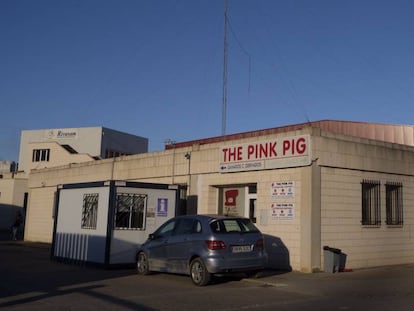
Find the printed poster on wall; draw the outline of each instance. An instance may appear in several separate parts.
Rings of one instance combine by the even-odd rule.
[[[225,215],[234,216],[240,216],[244,215],[244,207],[245,201],[244,188],[240,187],[241,188],[223,188],[223,212]]]
[[[167,217],[168,215],[168,199],[166,198],[158,198],[157,211],[157,216],[160,217]]]
[[[295,195],[295,182],[293,181],[287,181],[283,182],[273,182],[271,185],[271,195],[273,199],[278,199],[293,198]]]
[[[294,215],[295,207],[294,203],[272,203],[271,208],[271,215],[273,220],[292,220],[294,219]]]

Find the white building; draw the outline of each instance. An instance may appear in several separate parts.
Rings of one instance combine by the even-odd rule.
[[[82,128],[45,129],[39,130],[28,130],[22,131],[21,136],[19,159],[19,171],[29,171],[33,169],[37,169],[62,165],[72,163],[77,163],[91,161],[98,159],[110,158],[125,155],[144,153],[148,151],[148,139],[138,136],[126,133],[103,127],[86,127]]]
[[[60,184],[113,180],[148,183],[178,184],[187,188],[187,208],[200,214],[211,213],[240,215],[251,218],[266,236],[265,246],[270,255],[269,266],[280,267],[309,272],[322,270],[324,263],[324,245],[339,248],[347,255],[347,268],[357,268],[408,263],[414,263],[414,126],[337,121],[319,121],[178,143],[166,147],[165,151],[146,153],[124,157],[32,171],[29,178],[29,201],[25,235],[27,240],[52,242],[55,195]]]

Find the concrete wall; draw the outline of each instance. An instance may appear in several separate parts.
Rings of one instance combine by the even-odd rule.
[[[326,134],[329,138],[318,142],[318,163],[321,167],[322,174],[321,188],[322,192],[321,199],[321,244],[341,249],[347,256],[347,267],[354,268],[406,263],[412,263],[414,259],[414,209],[414,154],[411,148],[395,144],[377,143],[361,139],[356,141],[351,141],[344,137],[336,138]],[[380,181],[381,225],[374,227],[361,225],[362,212],[361,207],[361,182],[365,179]],[[385,222],[386,217],[385,182],[401,182],[403,186],[403,214],[404,223],[400,226],[387,226]]]
[[[25,236],[25,240],[39,242],[52,243],[54,214],[54,206],[56,190],[55,186],[51,187],[45,187],[31,188],[29,194],[29,204],[26,215]]]
[[[23,171],[27,170],[30,163],[32,154],[29,145],[31,143],[49,143],[54,142],[60,144],[68,144],[78,152],[88,154],[92,156],[99,156],[101,151],[102,127],[90,127],[88,128],[60,129],[24,130],[26,131],[22,131],[21,136],[19,156],[19,170]],[[74,135],[59,135],[59,131],[70,134],[71,133]]]
[[[19,211],[24,215],[23,209],[25,193],[28,192],[28,188],[27,179],[25,178],[26,174],[19,174],[9,173],[3,175],[3,178],[0,178],[0,230],[9,230],[11,225],[16,217],[16,212]]]
[[[410,263],[414,262],[414,214],[413,210],[414,200],[414,178],[410,176],[400,176],[370,172],[363,172],[333,168],[323,168],[322,195],[322,244],[342,249],[347,256],[347,266],[351,268],[357,268],[393,264]],[[381,181],[380,199],[381,203],[381,225],[376,227],[361,226],[361,182],[364,178]],[[385,193],[384,184],[388,181],[395,181],[397,180],[403,184],[403,198],[404,224],[400,226],[386,226],[385,221]]]
[[[37,169],[41,169],[49,167],[55,167],[65,165],[69,163],[79,163],[91,161],[95,160],[88,154],[73,154],[69,152],[65,149],[59,144],[55,142],[46,142],[42,143],[29,143],[27,147],[26,162],[26,172],[30,173],[31,170]],[[32,162],[33,149],[49,149],[49,161]]]
[[[62,145],[66,144],[69,145],[80,154],[88,155],[91,157],[99,156],[104,158],[106,148],[129,154],[148,152],[148,139],[146,138],[102,127],[86,127],[82,128],[51,129],[33,130],[22,131],[21,138],[19,156],[19,170],[24,171],[28,170],[31,162],[32,152],[33,147],[28,146],[34,143],[56,143]],[[61,159],[61,164],[76,163],[73,159],[71,162],[65,162]],[[42,168],[47,166],[40,166],[37,168]]]
[[[6,160],[0,160],[0,175],[5,174],[16,171],[16,164],[14,161]]]
[[[14,204],[14,198],[15,180],[12,178],[0,178],[0,203],[7,204]]]

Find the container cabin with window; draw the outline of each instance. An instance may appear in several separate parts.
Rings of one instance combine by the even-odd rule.
[[[346,268],[357,268],[408,263],[414,263],[414,126],[325,120],[177,143],[168,146],[162,151],[38,170],[30,174],[29,184],[30,192],[27,225],[25,235],[28,240],[52,241],[53,225],[53,199],[59,184],[91,182],[98,180],[124,180],[132,182],[174,184],[182,186],[186,191],[181,191],[180,199],[187,201],[187,213],[237,215],[251,218],[265,235],[265,246],[269,256],[268,267],[310,272],[322,270],[324,265],[324,246],[339,248],[346,256]]]
[[[138,183],[119,181],[107,181],[105,182],[96,182],[59,185],[57,193],[52,248],[52,258],[76,263],[100,265],[106,267],[120,265],[134,264],[136,252],[139,245],[145,241],[150,233],[167,220],[176,215],[178,187],[160,184]]]

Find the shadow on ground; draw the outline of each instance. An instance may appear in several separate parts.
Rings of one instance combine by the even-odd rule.
[[[86,267],[70,265],[55,262],[50,260],[50,244],[24,242],[20,241],[4,241],[0,243],[0,273],[1,277],[0,288],[0,298],[5,297],[24,294],[32,292],[56,292],[59,288],[73,285],[134,274],[135,270],[106,270],[90,267]]]

